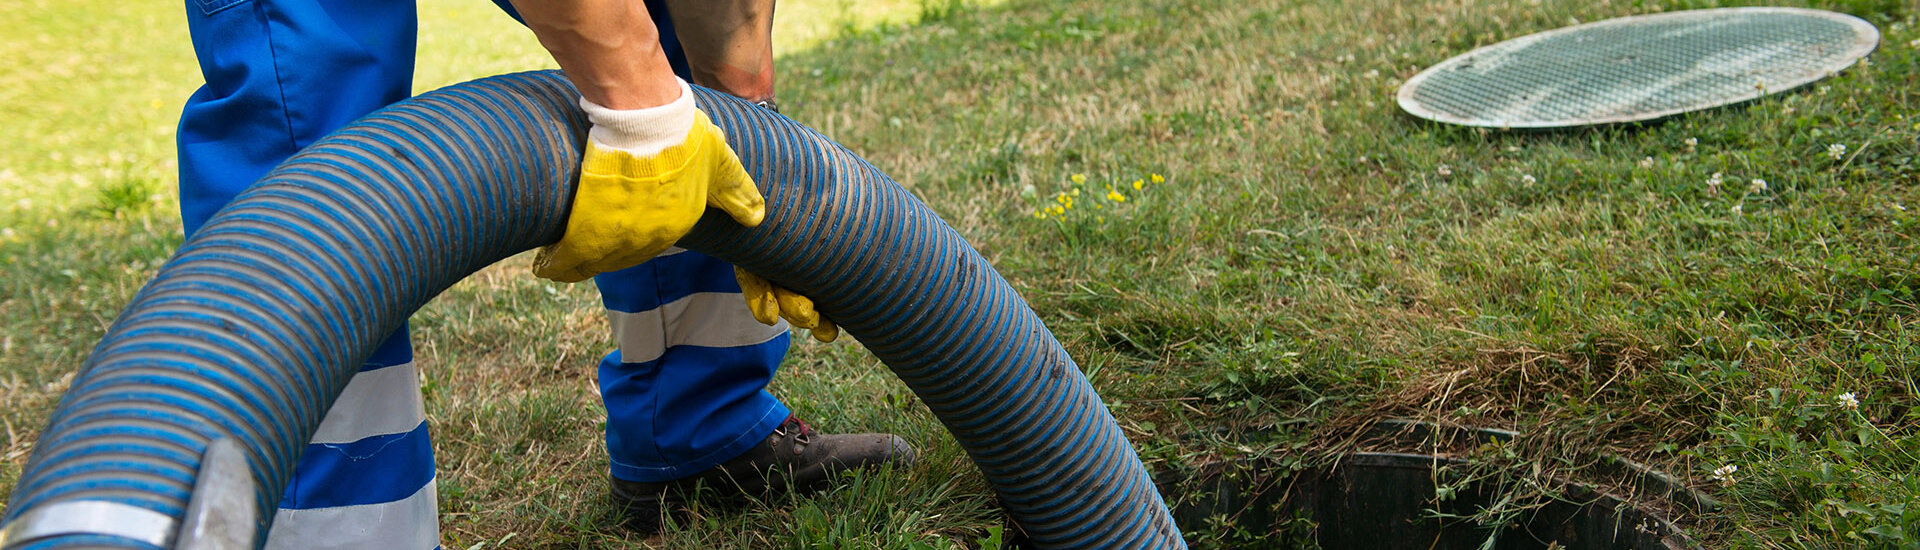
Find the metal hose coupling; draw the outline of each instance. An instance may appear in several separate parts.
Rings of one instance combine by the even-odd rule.
[[[469,274],[524,251],[557,241],[563,229],[589,124],[577,106],[577,91],[556,70],[498,76],[443,88],[379,110],[310,146],[242,193],[185,242],[115,320],[51,415],[8,502],[5,550],[88,548],[248,547],[261,539],[306,445],[361,363],[416,310]],[[964,238],[908,190],[831,139],[770,110],[696,86],[697,101],[726,136],[766,199],[766,219],[749,229],[711,212],[678,245],[727,261],[805,296],[889,367],[949,430],[1038,548],[1183,548],[1184,542],[1137,454],[1078,366],[1015,289]]]
[[[20,548],[38,541],[79,535],[122,539],[175,550],[252,550],[260,524],[253,501],[261,488],[249,469],[242,446],[231,438],[221,438],[212,442],[202,456],[200,469],[184,521],[145,508],[108,500],[78,500],[61,502],[34,509],[20,515],[0,528],[0,548]]]

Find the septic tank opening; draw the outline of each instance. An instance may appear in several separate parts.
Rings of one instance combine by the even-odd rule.
[[[1511,443],[1514,433],[1495,430],[1445,429],[1419,422],[1386,421],[1375,427],[1373,435],[1393,431],[1398,438],[1418,438],[1423,443],[1399,446],[1422,453],[1358,452],[1344,455],[1332,466],[1305,468],[1276,459],[1223,461],[1157,473],[1155,478],[1187,540],[1196,548],[1292,548],[1334,550],[1411,549],[1456,550],[1678,550],[1698,546],[1658,510],[1579,483],[1554,482],[1543,491],[1513,490],[1524,482],[1487,475],[1467,460],[1427,453],[1473,440]],[[1669,509],[1708,510],[1717,503],[1635,463],[1615,460],[1633,487],[1624,491],[1669,505]],[[1529,500],[1519,493],[1554,496]]]

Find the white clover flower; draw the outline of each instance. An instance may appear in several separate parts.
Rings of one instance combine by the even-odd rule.
[[[1735,204],[1730,209],[1731,213],[1737,215],[1743,214],[1743,204]]]
[[[1709,194],[1717,194],[1719,188],[1723,181],[1723,174],[1719,172],[1715,172],[1709,176],[1706,182]]]
[[[1639,161],[1639,167],[1643,169],[1651,169],[1654,164],[1654,160],[1652,156],[1648,156]]]
[[[1523,175],[1521,179],[1522,184],[1527,186],[1531,186],[1537,182],[1536,178],[1530,175]]]
[[[1848,147],[1844,144],[1838,143],[1834,143],[1827,146],[1826,152],[1829,157],[1834,160],[1840,160],[1847,153]]]
[[[1697,138],[1689,137],[1684,142],[1686,146],[1688,153],[1696,152],[1698,142]]]
[[[1437,174],[1443,177],[1452,175],[1452,169],[1448,165],[1444,164],[1439,164],[1436,169]]]
[[[1767,180],[1756,178],[1750,181],[1748,192],[1755,194],[1767,191],[1769,187]]]
[[[1731,485],[1735,480],[1733,476],[1740,468],[1736,465],[1729,464],[1716,469],[1712,472],[1711,477],[1715,481],[1724,485]]]
[[[1847,392],[1837,395],[1835,398],[1837,406],[1850,410],[1859,408],[1859,402],[1853,392]]]

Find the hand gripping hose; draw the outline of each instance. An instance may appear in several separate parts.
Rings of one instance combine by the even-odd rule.
[[[134,298],[79,372],[49,421],[9,501],[0,548],[225,548],[257,545],[305,443],[363,360],[414,311],[460,279],[503,258],[559,239],[588,123],[573,104],[576,93],[557,71],[500,76],[453,86],[382,109],[306,149],[247,190],[194,235]],[[873,351],[915,391],[969,452],[1018,524],[1044,548],[1181,548],[1185,545],[1139,459],[1086,378],[1021,297],[959,235],[912,195],[859,157],[799,124],[723,94],[696,88],[697,100],[727,135],[768,200],[767,219],[750,230],[711,213],[679,244],[734,263],[814,299],[819,309]]]

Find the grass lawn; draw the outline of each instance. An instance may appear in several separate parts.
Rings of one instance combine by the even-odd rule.
[[[1603,452],[1654,465],[1727,503],[1719,513],[1681,515],[1680,524],[1713,548],[1896,548],[1920,546],[1920,262],[1920,34],[1913,5],[1896,1],[1771,2],[1847,11],[1876,24],[1885,36],[1870,62],[1798,92],[1651,125],[1555,133],[1489,132],[1424,124],[1398,114],[1393,93],[1418,70],[1476,46],[1584,20],[1749,2],[1614,2],[1314,0],[1227,2],[1023,0],[991,4],[837,1],[782,4],[779,96],[787,113],[840,141],[913,190],[973,242],[1024,295],[1072,352],[1151,465],[1258,456],[1307,465],[1339,451],[1368,420],[1390,416],[1520,431],[1519,443],[1470,451],[1505,480],[1590,479]],[[412,319],[438,457],[445,548],[942,548],[975,546],[1001,523],[990,493],[964,454],[905,386],[850,338],[827,346],[799,338],[772,390],[826,431],[890,430],[924,450],[915,468],[869,475],[825,494],[743,509],[705,505],[663,538],[643,541],[612,525],[593,363],[611,347],[595,291],[532,278],[525,255],[486,269],[442,296]],[[180,241],[173,197],[172,123],[198,79],[178,5],[87,0],[16,0],[0,26],[0,194],[0,492],[9,492],[48,412],[115,314]],[[484,1],[424,1],[418,89],[551,64],[526,33]],[[1255,546],[1267,527],[1224,519],[1184,528],[1210,546]],[[1487,521],[1553,495],[1526,490]]]

